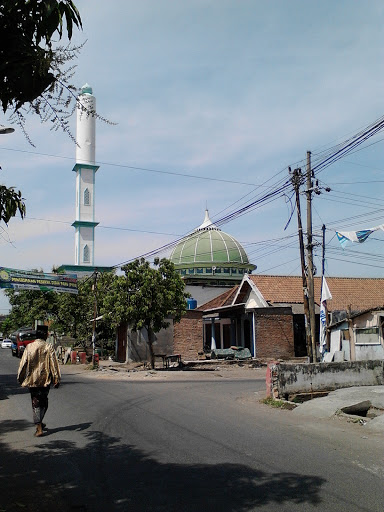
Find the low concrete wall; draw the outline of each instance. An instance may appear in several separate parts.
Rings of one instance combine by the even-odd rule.
[[[375,386],[384,384],[384,360],[356,361],[352,362],[305,364],[273,363],[268,366],[266,382],[267,386],[267,395],[276,398],[285,398],[290,395],[297,393],[307,393],[323,391],[331,391],[336,389],[357,386]]]

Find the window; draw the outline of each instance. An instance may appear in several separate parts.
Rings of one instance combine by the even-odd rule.
[[[181,271],[181,275],[186,275],[186,269],[181,269],[180,273]]]
[[[197,268],[196,271],[197,274],[202,274],[203,272],[203,268]]]
[[[378,327],[372,327],[370,328],[359,328],[355,329],[356,343],[358,345],[375,344],[379,344],[379,331]]]
[[[83,261],[86,262],[90,262],[90,251],[88,245],[85,245],[83,251]]]
[[[240,268],[239,267],[238,272],[239,274],[243,274],[244,272],[244,270]]]
[[[227,274],[231,273],[230,272],[230,268],[223,268],[223,272]]]
[[[212,268],[206,268],[205,271],[205,273],[210,274],[212,273]]]
[[[237,269],[236,268],[232,268],[232,274],[236,274],[237,273]]]
[[[87,187],[84,191],[84,205],[90,205],[90,193],[88,188]]]
[[[191,268],[189,269],[188,270],[189,275],[190,274],[194,274],[194,270],[195,269]]]
[[[37,331],[32,331],[28,332],[20,333],[19,336],[20,341],[35,340],[37,335],[36,332]]]
[[[216,268],[215,272],[216,274],[221,273],[221,269],[222,270],[219,266],[219,268]]]

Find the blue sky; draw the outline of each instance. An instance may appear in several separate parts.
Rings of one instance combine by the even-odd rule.
[[[289,0],[191,0],[182,2],[166,0],[94,2],[76,1],[83,20],[84,31],[76,35],[76,42],[87,41],[77,61],[73,83],[80,88],[87,81],[93,88],[99,113],[117,124],[113,126],[97,122],[96,157],[100,167],[96,177],[96,219],[101,223],[96,229],[96,265],[116,265],[169,242],[201,224],[206,204],[213,219],[233,210],[261,193],[260,185],[280,171],[276,179],[287,176],[287,167],[305,159],[307,149],[315,154],[347,138],[383,115],[383,45],[384,5],[379,1],[364,2]],[[20,132],[0,136],[1,183],[21,189],[28,205],[26,220],[12,219],[8,227],[2,226],[0,266],[24,269],[40,268],[49,273],[53,265],[74,263],[75,174],[71,172],[75,161],[75,146],[68,137],[31,117],[26,126],[36,147],[31,147]],[[313,223],[316,234],[323,223],[327,225],[326,275],[383,277],[384,232],[378,231],[363,244],[347,247],[354,252],[341,251],[334,230],[359,230],[383,223],[382,207],[383,134],[379,134],[359,150],[321,172],[321,184],[331,186],[332,192],[314,198]],[[296,239],[281,240],[296,231],[296,214],[284,232],[291,211],[287,196],[276,200],[221,227],[242,242],[259,273],[299,275],[300,265]],[[320,271],[321,247],[316,248],[315,263]],[[197,179],[168,173],[177,173],[213,179]],[[0,312],[8,307],[0,295]],[[7,124],[7,116],[1,116],[0,123]],[[132,170],[130,166],[157,171]]]

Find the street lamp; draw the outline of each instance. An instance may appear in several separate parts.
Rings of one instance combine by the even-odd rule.
[[[9,134],[14,132],[15,130],[14,128],[5,126],[0,126],[0,134]]]

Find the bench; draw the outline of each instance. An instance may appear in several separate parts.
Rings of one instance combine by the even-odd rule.
[[[161,358],[163,364],[163,368],[169,368],[170,363],[175,362],[177,362],[180,367],[181,363],[181,354],[172,354],[168,355],[162,354],[155,354],[154,357]]]

